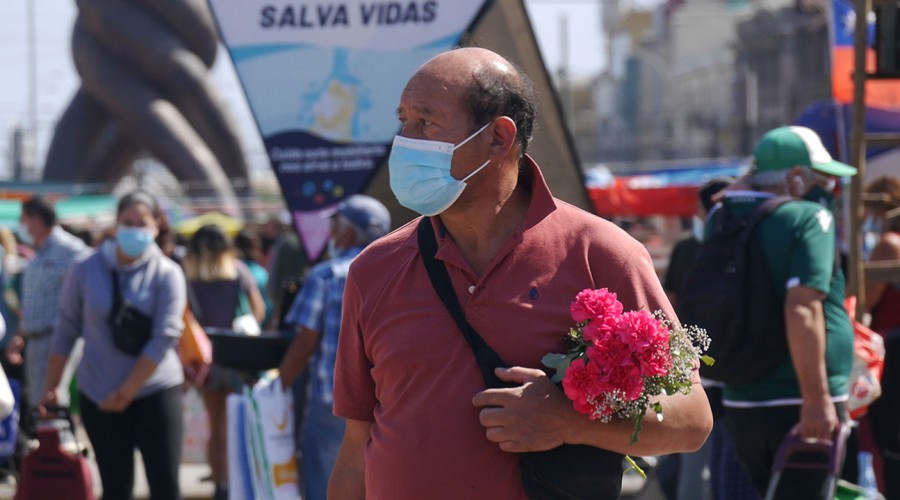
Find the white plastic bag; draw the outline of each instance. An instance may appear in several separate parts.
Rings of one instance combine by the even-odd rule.
[[[297,467],[295,455],[293,403],[291,391],[282,390],[280,378],[264,378],[252,387],[244,386],[243,395],[229,395],[227,405],[229,484],[229,499],[234,500],[291,500],[299,498]]]
[[[246,424],[245,419],[247,406],[245,396],[238,394],[231,394],[226,399],[228,475],[229,500],[251,500],[255,499],[251,475],[250,457],[246,444]]]
[[[271,498],[278,500],[297,499],[298,495],[297,465],[295,455],[293,402],[292,393],[281,386],[281,378],[264,378],[255,384],[250,393],[259,432],[259,441],[255,441],[253,445],[258,446],[257,453],[258,462],[262,467],[264,484],[262,490],[266,493],[271,492]]]
[[[0,420],[4,419],[12,413],[15,405],[15,398],[4,370],[0,367]]]

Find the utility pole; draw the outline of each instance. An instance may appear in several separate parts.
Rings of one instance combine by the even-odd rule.
[[[23,128],[17,124],[13,128],[10,137],[10,157],[12,178],[16,180],[22,180],[23,160]]]
[[[569,53],[568,42],[569,44],[568,21],[567,15],[564,12],[559,19],[560,49],[560,63],[557,72],[557,78],[564,111],[565,113],[566,124],[570,131],[574,133],[574,103],[570,81],[568,67]]]
[[[23,169],[22,176],[25,180],[33,180],[37,172],[37,136],[38,132],[37,117],[37,74],[36,37],[35,6],[38,0],[25,0],[27,16],[28,77],[28,112],[29,118],[27,143],[29,153]]]

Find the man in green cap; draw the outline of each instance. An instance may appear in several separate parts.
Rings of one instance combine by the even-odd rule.
[[[777,299],[783,303],[788,353],[777,367],[761,379],[745,384],[725,384],[723,398],[726,409],[726,425],[732,437],[739,461],[743,464],[761,495],[767,491],[776,452],[786,436],[795,428],[800,438],[830,440],[847,416],[846,404],[853,352],[853,331],[843,306],[845,280],[835,258],[835,224],[831,209],[837,178],[856,175],[857,169],[833,160],[814,131],[804,127],[789,126],[775,129],[764,135],[755,147],[751,172],[740,182],[746,189],[726,192],[718,212],[710,218],[750,214],[769,198],[786,195],[800,199],[782,204],[763,220],[752,237],[751,244],[760,244]],[[825,470],[807,471],[788,470],[781,476],[775,498],[825,498]]]

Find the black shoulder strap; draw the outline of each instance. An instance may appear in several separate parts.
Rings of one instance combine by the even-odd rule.
[[[111,271],[112,281],[113,297],[112,308],[110,314],[110,322],[114,316],[121,307],[123,300],[120,288],[119,279],[118,274],[114,266]]]
[[[452,316],[473,352],[485,383],[489,387],[502,387],[512,385],[498,379],[494,373],[494,368],[508,366],[500,357],[467,322],[463,311],[451,283],[448,271],[443,263],[438,261],[434,257],[437,251],[437,244],[431,222],[429,217],[423,217],[418,225],[417,232],[420,253],[432,284],[436,293]]]
[[[779,196],[768,199],[755,209],[750,216],[747,222],[747,226],[749,230],[745,231],[741,239],[741,243],[747,243],[750,239],[754,229],[760,222],[782,205],[787,202],[794,200],[794,198],[784,195],[786,196]]]

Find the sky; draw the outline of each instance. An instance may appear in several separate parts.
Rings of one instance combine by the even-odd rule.
[[[17,125],[30,127],[31,101],[28,55],[28,2],[33,2],[36,56],[35,74],[36,78],[35,108],[38,134],[35,148],[38,160],[42,162],[51,139],[53,127],[80,84],[71,59],[70,44],[71,29],[77,12],[74,0],[3,0],[0,18],[0,180],[9,178],[10,133]],[[604,67],[600,9],[601,0],[524,0],[545,62],[551,74],[555,75],[561,64],[565,62],[571,78],[583,78],[595,75]],[[242,140],[252,166],[265,168],[267,161],[253,121],[229,59],[221,49],[211,76],[240,127]],[[563,61],[562,26],[565,22],[568,58]]]

